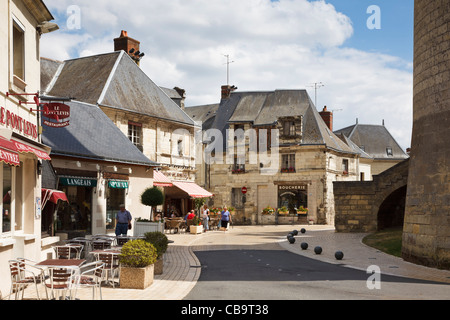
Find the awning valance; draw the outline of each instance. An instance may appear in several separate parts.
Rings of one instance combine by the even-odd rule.
[[[36,147],[33,147],[13,139],[10,141],[15,145],[16,149],[19,153],[32,153],[36,155],[39,159],[44,160],[52,160],[47,152]]]
[[[15,146],[11,141],[6,139],[2,137],[0,137],[0,161],[2,161],[10,165],[16,166],[20,166],[19,155]]]
[[[153,175],[153,184],[154,186],[165,187],[172,187],[173,185],[172,181],[169,178],[159,171],[154,170]]]
[[[197,183],[189,182],[173,181],[173,185],[178,188],[187,193],[190,197],[195,198],[206,198],[213,197],[213,194],[204,189],[196,184]]]

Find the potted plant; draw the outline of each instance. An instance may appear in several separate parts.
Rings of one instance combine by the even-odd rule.
[[[229,208],[228,206],[228,210],[232,216],[233,215],[235,214],[235,208],[231,206]]]
[[[265,215],[270,215],[274,214],[275,210],[271,207],[269,206],[265,208],[264,207],[262,214]]]
[[[134,236],[143,236],[145,233],[158,231],[164,233],[164,224],[160,221],[153,221],[153,213],[156,207],[164,203],[164,195],[162,191],[157,187],[152,187],[146,189],[141,195],[141,203],[146,206],[150,206],[151,208],[150,219],[137,218],[135,224],[134,232]]]
[[[202,223],[200,218],[196,215],[193,219],[192,223],[189,228],[191,234],[199,234],[203,233],[203,228]]]
[[[278,214],[281,215],[287,215],[289,212],[287,208],[287,207],[284,206],[282,207],[278,210]]]
[[[153,245],[141,239],[128,241],[123,247],[119,256],[120,270],[120,287],[126,289],[146,289],[153,283],[154,275],[154,264],[157,258],[157,250]]]
[[[159,275],[163,273],[163,256],[165,252],[166,252],[168,247],[169,241],[166,235],[160,232],[149,232],[144,234],[144,240],[149,243],[153,245],[155,247],[157,254],[157,259],[154,265],[154,273],[155,275]]]

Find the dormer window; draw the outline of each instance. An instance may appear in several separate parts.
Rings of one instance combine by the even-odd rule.
[[[387,147],[386,150],[387,156],[393,156],[393,151],[391,147]]]
[[[293,121],[284,121],[283,126],[283,135],[288,136],[295,136],[296,134],[295,122]]]

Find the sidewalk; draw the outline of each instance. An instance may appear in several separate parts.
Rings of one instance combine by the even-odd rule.
[[[167,234],[168,238],[173,241],[164,257],[164,275],[156,276],[154,282],[149,288],[142,290],[115,289],[106,287],[102,288],[103,300],[181,300],[191,291],[200,276],[201,266],[193,251],[212,250],[286,250],[309,258],[316,259],[329,263],[339,264],[348,267],[366,271],[369,266],[376,265],[380,267],[382,274],[387,274],[418,279],[450,283],[450,271],[439,270],[412,264],[364,245],[361,241],[365,234],[347,234],[335,233],[333,228],[326,226],[241,226],[231,227],[228,232],[218,231],[211,231],[198,235],[184,234]],[[77,298],[81,300],[91,300],[92,294],[90,289],[82,289],[78,291]],[[290,244],[285,236],[295,229],[299,231],[294,244]],[[334,253],[339,250],[344,253],[344,259],[339,261],[334,258]],[[321,246],[324,252],[320,255],[315,255],[314,246]],[[32,298],[35,293],[31,286],[27,291],[25,297]],[[303,242],[307,242],[310,247],[305,251],[299,246]],[[301,227],[307,230],[305,234],[300,233]]]

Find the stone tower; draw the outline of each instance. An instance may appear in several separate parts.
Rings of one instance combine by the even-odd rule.
[[[405,260],[434,267],[449,268],[450,264],[450,2],[446,0],[415,0],[415,20],[414,69],[414,117],[411,156],[406,205],[402,253]]]

